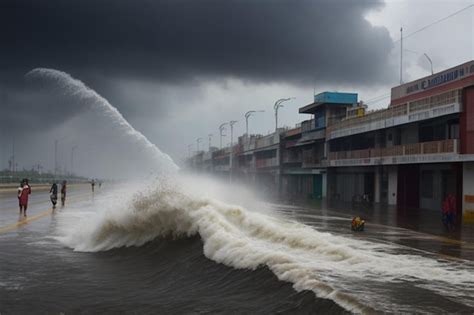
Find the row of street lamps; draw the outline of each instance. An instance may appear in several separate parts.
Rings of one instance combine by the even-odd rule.
[[[233,125],[238,122],[235,120],[230,120],[232,121],[223,123],[219,126],[220,144],[220,149],[222,149],[222,137],[227,136],[223,133],[226,129],[226,126],[230,126],[231,134],[231,141],[230,146],[233,147]],[[291,97],[289,98],[283,98],[278,100],[274,103],[275,121],[275,131],[279,130],[278,129],[278,112],[279,108],[283,107],[282,103],[296,98]],[[248,118],[257,113],[262,113],[266,111],[262,110],[251,110],[246,112],[244,116],[246,121],[246,133],[248,136]],[[196,140],[196,147],[198,153],[199,151],[199,145],[203,139],[198,137]],[[188,144],[188,152],[189,156],[192,156],[192,148],[193,144]],[[211,142],[213,134],[208,134],[209,148],[210,151],[211,146]],[[230,164],[232,165],[232,153],[231,158]]]

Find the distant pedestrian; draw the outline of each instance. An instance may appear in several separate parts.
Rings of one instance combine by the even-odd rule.
[[[100,182],[99,180],[99,190],[101,188],[102,184],[101,180]]]
[[[56,207],[58,196],[58,187],[56,182],[53,182],[53,183],[50,189],[50,199],[52,203],[53,207],[51,208],[55,209]]]
[[[28,205],[28,200],[29,196],[31,193],[31,187],[30,187],[28,179],[24,178],[22,182],[21,187],[18,191],[19,204],[20,210],[20,217],[22,214],[25,218],[27,216],[26,213]]]
[[[442,221],[445,227],[448,231],[450,231],[454,230],[455,224],[456,208],[456,199],[452,194],[448,194],[444,201],[443,200],[442,211]]]
[[[18,203],[19,201],[20,216],[22,213],[22,206],[20,200],[22,189],[23,189],[24,181],[22,180],[19,185],[17,191]]]
[[[93,194],[94,192],[95,185],[95,181],[93,178],[91,181],[91,187]]]
[[[62,183],[61,192],[61,202],[63,208],[65,205],[66,196],[67,184],[67,183],[65,179]]]

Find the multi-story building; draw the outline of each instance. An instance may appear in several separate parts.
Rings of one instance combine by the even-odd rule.
[[[267,136],[244,136],[239,139],[239,145],[232,150],[238,156],[233,171],[287,197],[326,198],[330,201],[352,202],[362,200],[396,206],[403,209],[418,208],[440,210],[443,199],[449,194],[456,196],[459,214],[467,221],[474,221],[474,60],[456,67],[392,88],[390,105],[384,109],[367,112],[365,105],[358,101],[357,94],[324,92],[315,96],[314,102],[301,108],[298,112],[312,115],[311,119],[304,121],[294,129],[279,131]],[[213,155],[214,172],[229,165],[228,155]]]

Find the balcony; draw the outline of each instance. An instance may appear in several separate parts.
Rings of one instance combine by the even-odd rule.
[[[394,163],[390,163],[380,160],[380,158],[393,157],[433,155],[454,154],[459,154],[459,139],[450,139],[446,140],[401,145],[384,148],[376,148],[360,150],[342,151],[329,153],[329,160],[333,161],[342,160],[365,160],[360,163],[355,162],[353,165],[360,164],[396,164],[396,159]],[[379,161],[368,161],[372,159],[379,159]]]
[[[327,127],[327,139],[333,139],[385,128],[408,123],[460,112],[461,110],[461,95],[460,90],[453,90],[437,95],[394,106],[384,109],[367,112],[364,116],[356,118],[348,119],[333,124]]]
[[[304,168],[321,167],[322,160],[323,158],[319,152],[311,150],[304,150],[303,153],[303,162],[302,167]]]
[[[278,160],[275,156],[274,158],[264,159],[257,159],[256,162],[256,167],[257,169],[264,168],[275,167],[279,166]]]
[[[295,154],[297,155],[291,154],[287,153],[289,152],[284,151],[282,159],[283,164],[284,163],[301,163],[302,161],[302,155],[300,154]]]

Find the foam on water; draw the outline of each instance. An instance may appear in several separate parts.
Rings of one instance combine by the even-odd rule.
[[[101,251],[124,246],[139,246],[156,238],[165,236],[184,237],[199,234],[204,244],[204,255],[214,261],[236,268],[255,269],[260,266],[266,266],[281,280],[292,282],[296,290],[312,289],[317,296],[331,299],[348,310],[356,312],[370,312],[369,304],[382,311],[413,311],[413,308],[394,307],[384,292],[356,293],[350,285],[359,283],[397,283],[406,282],[429,290],[442,292],[444,296],[459,299],[458,292],[463,292],[468,296],[474,293],[474,273],[467,268],[417,255],[397,255],[393,245],[368,242],[320,232],[308,226],[273,215],[267,210],[260,213],[258,203],[249,202],[249,197],[241,197],[249,203],[246,207],[220,202],[222,189],[215,190],[215,197],[210,182],[188,179],[171,182],[161,182],[142,192],[134,193],[129,188],[113,194],[104,202],[95,206],[99,211],[89,213],[73,224],[60,224],[58,240],[77,251]],[[383,299],[389,301],[385,303],[376,299]]]

